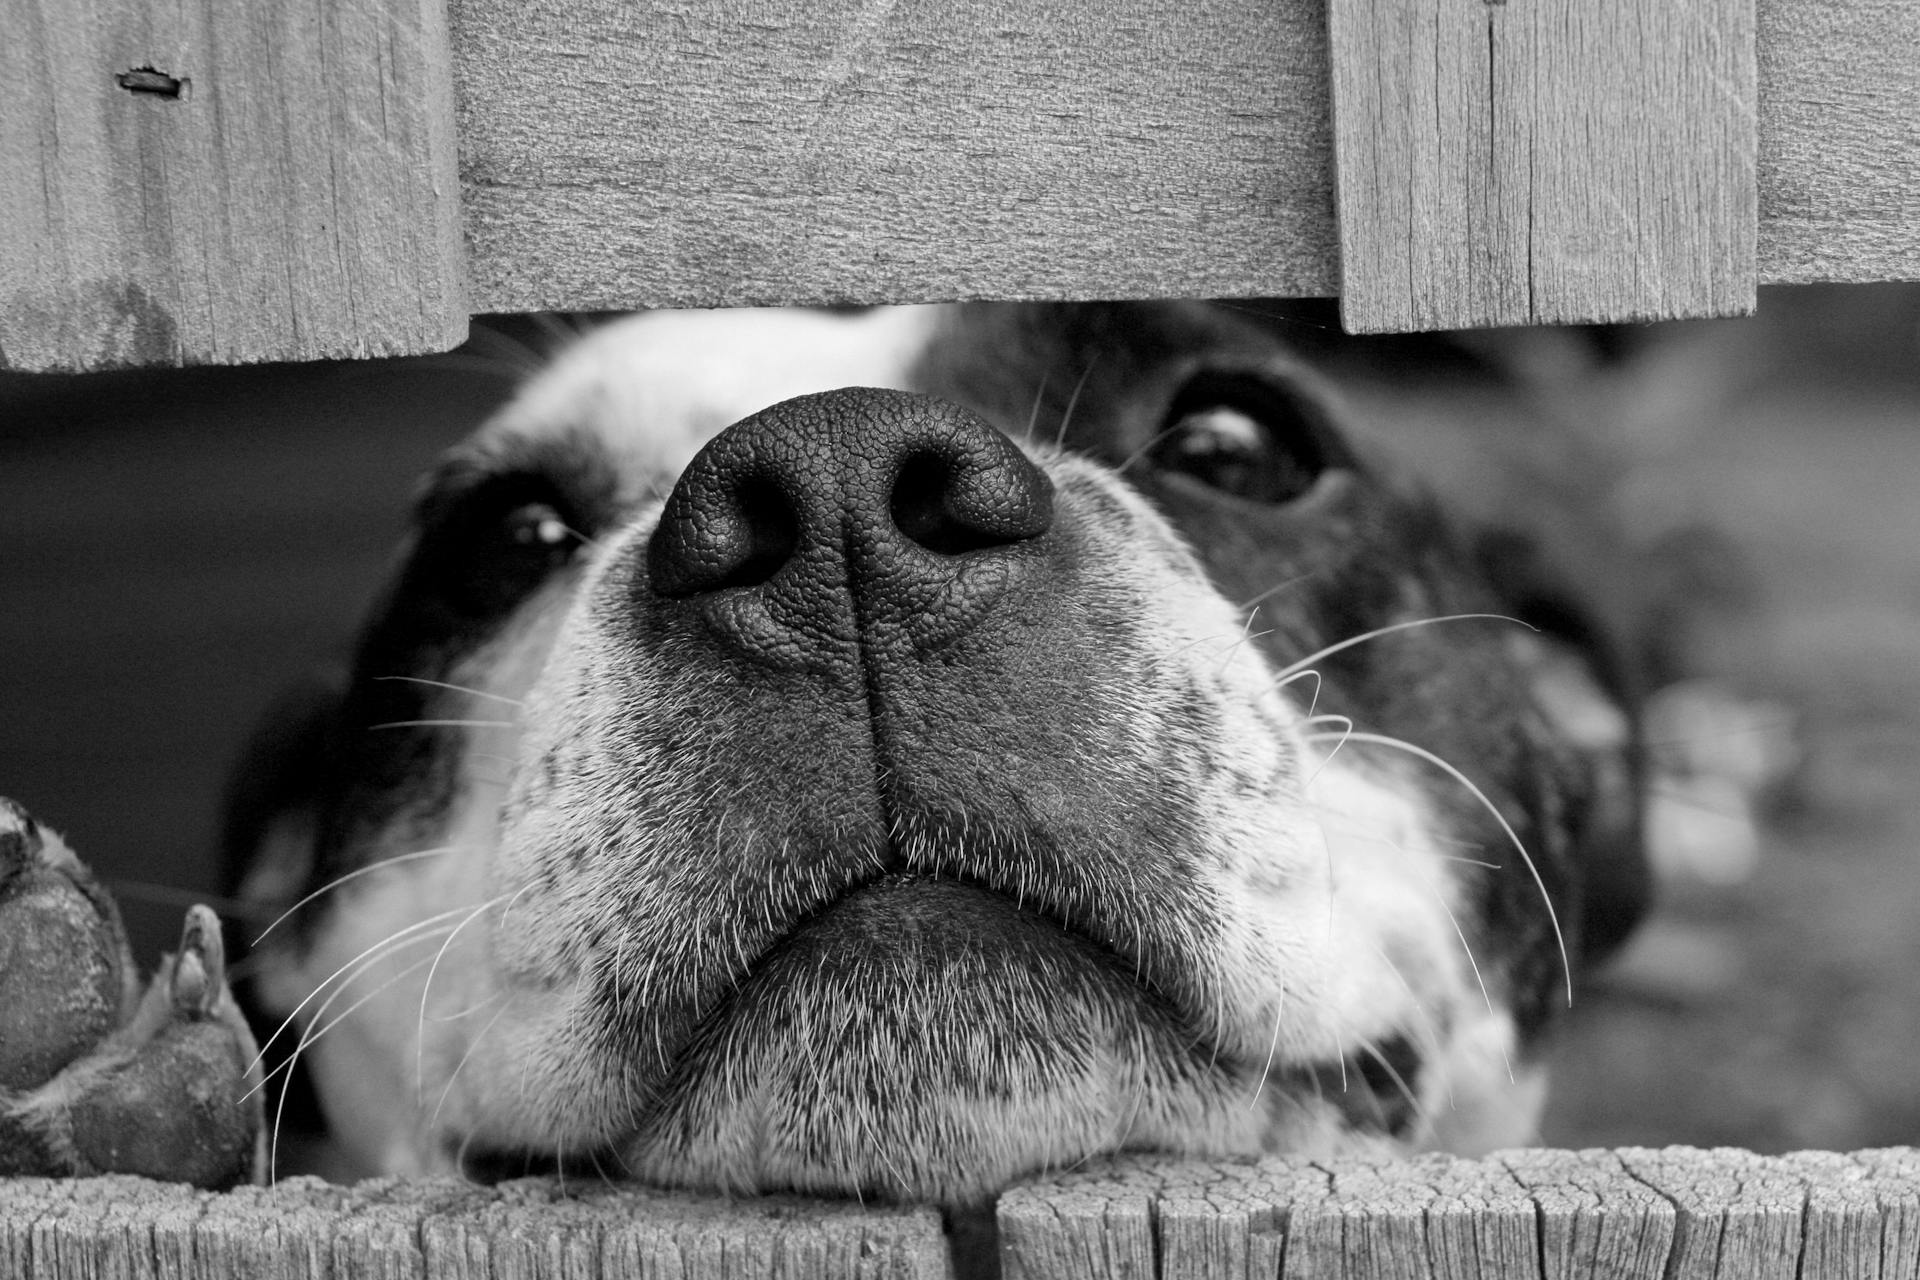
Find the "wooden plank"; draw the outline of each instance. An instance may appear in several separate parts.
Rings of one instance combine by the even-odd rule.
[[[1758,0],[1761,127],[1759,138],[1759,254],[1763,281],[1782,283],[1920,278],[1920,17],[1910,0],[1849,0],[1808,5],[1797,0]]]
[[[937,1280],[950,1272],[939,1213],[925,1208],[861,1208],[850,1203],[774,1198],[741,1202],[637,1189],[528,1180],[485,1189],[452,1181],[376,1181],[343,1188],[304,1178],[221,1194],[118,1176],[70,1181],[0,1179],[0,1276],[55,1280],[118,1276],[173,1280],[437,1280],[596,1280],[600,1277],[671,1277],[675,1280]]]
[[[937,0],[843,0],[741,7],[708,0],[465,0],[453,10],[464,198],[478,310],[941,299],[1326,294],[1334,288],[1324,25],[1312,0],[1058,0],[1030,5],[950,4]]]
[[[1673,1247],[1676,1214],[1671,1201],[1625,1171],[1618,1160],[1609,1152],[1531,1150],[1495,1156],[1539,1206],[1542,1280],[1567,1280],[1588,1276],[1651,1276],[1661,1274]]]
[[[1672,1280],[1735,1280],[1795,1280],[1800,1274],[1806,1188],[1790,1166],[1727,1148],[1702,1154],[1694,1151],[1628,1149],[1618,1153],[1625,1170],[1673,1202],[1677,1217],[1673,1249],[1666,1274]]]
[[[233,0],[11,0],[0,60],[15,107],[0,118],[0,162],[38,178],[0,191],[0,361],[20,369],[373,354],[444,347],[459,339],[465,312],[946,298],[1326,294],[1338,291],[1327,30],[1318,0],[1054,0],[1018,7],[882,0],[740,6],[702,0],[462,0],[449,37],[440,0],[304,0],[264,7]],[[1759,78],[1757,266],[1760,281],[1920,279],[1920,41],[1910,1],[1695,0],[1697,17],[1757,2]],[[1441,227],[1475,207],[1508,208],[1514,192],[1467,185],[1469,125],[1488,88],[1410,61],[1393,53],[1437,116],[1417,207]],[[1614,17],[1639,10],[1538,0],[1450,8],[1515,37],[1488,51],[1431,0],[1433,52],[1464,68],[1515,53],[1528,16],[1549,10],[1579,19],[1548,48],[1614,47],[1644,32]],[[1419,271],[1482,315],[1536,314],[1490,267],[1522,257],[1483,217],[1479,239],[1423,237]],[[1722,288],[1722,252],[1684,202],[1633,268],[1672,294],[1671,310]],[[1613,252],[1581,237],[1628,185],[1543,189],[1549,281]],[[1559,96],[1595,79],[1584,60],[1536,78],[1545,117],[1569,128],[1585,98]],[[1651,44],[1661,74],[1721,61],[1726,49],[1701,40]],[[1695,142],[1726,105],[1710,98],[1685,119]],[[463,227],[475,282],[470,304],[460,291]]]
[[[467,319],[444,0],[8,0],[0,63],[10,105],[0,119],[0,227],[0,368],[35,369],[378,355],[449,349],[464,338]]]
[[[1343,323],[1350,331],[1369,332],[1592,320],[1645,320],[1749,313],[1756,291],[1754,0],[1504,0],[1332,0],[1329,11]]]
[[[853,0],[741,11],[713,0],[464,0],[453,15],[465,205],[477,311],[1017,297],[1327,295],[1338,291],[1326,29],[1317,0],[1122,0],[1094,9],[1068,0],[1017,7]],[[1920,278],[1920,30],[1908,0],[1855,0],[1827,7],[1759,0],[1759,280]],[[1697,161],[1715,127],[1739,129],[1730,101],[1752,102],[1750,60],[1676,15],[1752,14],[1752,0],[1668,1],[1680,40],[1646,46],[1664,89],[1690,113],[1681,141]],[[1745,280],[1714,273],[1745,251],[1701,236],[1691,196],[1648,244],[1641,268],[1685,305],[1701,293],[1745,297]],[[1517,41],[1540,0],[1451,6],[1482,22],[1477,49],[1468,27],[1450,27],[1449,58],[1484,58],[1488,10]],[[1609,22],[1621,6],[1548,2],[1581,18],[1571,34],[1603,49],[1653,33]],[[1561,226],[1599,222],[1622,189],[1546,190]],[[1463,164],[1435,169],[1422,197],[1436,218],[1461,213]],[[1585,101],[1567,96],[1594,76],[1553,62],[1543,91],[1563,114]],[[1580,270],[1596,246],[1568,237],[1549,279]],[[1731,63],[1738,91],[1727,100],[1688,68]],[[1422,270],[1461,273],[1458,243],[1430,250]],[[1520,245],[1480,239],[1471,248],[1492,261],[1514,261]],[[1519,301],[1487,285],[1494,301],[1520,315]],[[1753,155],[1751,133],[1729,157]],[[1469,101],[1434,102],[1458,116]]]
[[[1668,1280],[1910,1280],[1920,1261],[1920,1152],[1909,1148],[1764,1157],[1743,1151],[1674,1148],[1607,1151],[1508,1151],[1478,1161],[1444,1157],[1216,1162],[1136,1157],[1113,1159],[1015,1186],[1001,1197],[997,1213],[1004,1280],[1405,1277],[1438,1280],[1592,1280],[1658,1275]],[[448,1180],[381,1180],[345,1187],[303,1178],[219,1195],[122,1176],[95,1180],[0,1180],[0,1276],[66,1280],[112,1275],[167,1280],[317,1280],[348,1275],[383,1280],[605,1280],[618,1276],[715,1280],[949,1276],[951,1242],[936,1211],[782,1197],[741,1200],[536,1178],[484,1188]]]

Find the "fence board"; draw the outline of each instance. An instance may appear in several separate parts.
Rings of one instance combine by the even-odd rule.
[[[0,368],[35,369],[377,355],[447,348],[463,340],[467,319],[443,0],[8,0],[0,56],[9,105],[0,115],[0,281]]]
[[[832,0],[810,7],[612,0],[462,0],[453,14],[464,198],[478,310],[1011,297],[1326,295],[1338,292],[1326,24],[1319,0],[1114,0],[1114,4],[952,5],[929,0]],[[1760,281],[1920,278],[1920,29],[1908,0],[1856,0],[1825,6],[1754,2],[1759,69],[1757,274]]]
[[[481,1188],[450,1181],[377,1181],[342,1188],[303,1178],[221,1194],[120,1176],[84,1180],[0,1179],[0,1275],[10,1280],[83,1280],[111,1276],[174,1280],[585,1280],[620,1277],[702,1280],[933,1280],[949,1272],[939,1213],[926,1208],[863,1208],[847,1203],[777,1198],[736,1203],[663,1192],[528,1181]]]
[[[1749,313],[1755,304],[1755,93],[1753,0],[1621,0],[1598,6],[1579,0],[1332,0],[1329,11],[1343,321],[1350,331],[1369,332],[1543,323],[1699,317]]]
[[[1594,1280],[1656,1275],[1671,1280],[1909,1280],[1919,1264],[1920,1153],[1908,1148],[1764,1157],[1737,1150],[1508,1151],[1477,1162],[1436,1155],[1407,1160],[1207,1162],[1134,1156],[1015,1186],[999,1200],[1000,1259],[1005,1280],[1405,1277],[1439,1280]],[[956,1263],[936,1211],[785,1198],[737,1200],[539,1178],[484,1188],[451,1181],[376,1181],[343,1188],[303,1178],[219,1195],[122,1176],[85,1180],[0,1179],[0,1277],[57,1280],[120,1276],[162,1280],[537,1280],[610,1280],[634,1277],[779,1280],[948,1276]]]
[[[1758,58],[1760,91],[1759,180],[1759,261],[1763,282],[1790,283],[1920,278],[1920,15],[1910,0],[1847,0],[1843,3],[1804,4],[1794,0],[1758,0]]]
[[[19,180],[0,192],[0,366],[37,369],[441,350],[459,339],[467,312],[966,298],[1323,295],[1338,292],[1327,28],[1320,0],[1063,0],[1020,6],[911,0],[756,0],[457,0],[390,0],[11,0],[0,60],[14,107],[0,117],[0,160]],[[1920,278],[1920,29],[1909,0],[1691,0],[1700,16],[1753,4],[1758,62],[1757,275],[1760,282]],[[1654,308],[1684,307],[1728,257],[1682,201],[1656,236]],[[1427,196],[1438,218],[1460,215],[1459,174],[1444,151]],[[1517,292],[1480,272],[1466,293],[1485,314],[1517,315]],[[1529,243],[1572,258],[1593,251],[1574,220]],[[1468,112],[1478,81],[1457,76],[1431,85],[1435,107]],[[1510,0],[1508,16],[1545,7],[1601,23],[1621,7]],[[1626,181],[1623,170],[1602,186],[1563,191],[1562,209],[1586,209]],[[1457,238],[1422,264],[1445,282],[1461,280]],[[1472,251],[1511,262],[1518,245],[1482,238]],[[1475,50],[1435,45],[1464,68]]]

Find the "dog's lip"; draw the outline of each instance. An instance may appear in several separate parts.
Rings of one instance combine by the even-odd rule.
[[[1063,952],[1077,952],[1081,959],[1127,976],[1140,1001],[1151,1003],[1188,1028],[1189,1039],[1205,1047],[1212,1043],[1183,1004],[1151,979],[1144,961],[1110,939],[1081,925],[1050,899],[1026,893],[963,871],[895,866],[880,869],[845,884],[806,912],[789,920],[734,977],[726,996],[702,1011],[699,1022],[710,1026],[726,1018],[741,992],[779,963],[783,954],[806,939],[834,931],[837,921],[880,895],[926,893],[933,897],[958,890],[994,905],[1039,927],[1038,937],[1056,936]]]
[[[845,909],[877,894],[910,892],[919,887],[943,886],[974,892],[1012,909],[1017,914],[1042,923],[1083,944],[1132,973],[1135,985],[1173,1010],[1180,1006],[1147,977],[1142,960],[1108,938],[1081,925],[1053,900],[966,872],[893,866],[856,879],[788,923],[748,965],[740,980],[748,981],[784,947],[810,930],[832,926],[832,919]]]

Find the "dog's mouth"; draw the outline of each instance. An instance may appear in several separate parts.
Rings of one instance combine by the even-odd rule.
[[[968,995],[965,1001],[1017,1043],[1045,1042],[1053,1029],[1044,1025],[1065,1002],[1156,1027],[1170,1040],[1207,1055],[1208,1037],[1149,978],[1142,960],[1076,923],[1053,903],[965,874],[891,869],[855,883],[795,922],[744,968],[731,992],[703,1016],[674,1070],[667,1096],[701,1087],[716,1072],[716,1058],[740,1053],[759,1040],[812,1033],[836,1024],[903,1040],[949,1034],[939,1024],[960,1014],[961,993],[992,990],[994,997]]]
[[[1381,1078],[1376,1055],[1320,1064],[1232,1063],[1192,1018],[1141,976],[1134,959],[1047,910],[966,878],[894,872],[860,883],[800,922],[753,962],[731,995],[705,1015],[617,1159],[652,1176],[740,1191],[783,1189],[960,1202],[1020,1175],[1122,1149],[1259,1153],[1277,1115],[1297,1133],[1311,1126],[1309,1104],[1383,1134],[1400,1123],[1390,1112],[1400,1086]]]

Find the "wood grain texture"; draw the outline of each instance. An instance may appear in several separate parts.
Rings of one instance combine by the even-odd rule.
[[[463,339],[467,320],[443,0],[6,0],[0,68],[9,103],[0,117],[0,228],[0,368],[37,369],[378,355],[449,349]]]
[[[1334,286],[1323,25],[1317,6],[1300,0],[1127,0],[1006,5],[980,0],[822,0],[814,4],[601,0],[460,0],[452,10],[465,206],[478,309],[833,301],[1330,293]]]
[[[481,1188],[450,1181],[368,1182],[347,1189],[304,1178],[219,1195],[122,1176],[64,1182],[33,1179],[0,1181],[0,1275],[10,1280],[91,1280],[95,1277],[145,1277],[151,1280],[608,1280],[935,1280],[949,1273],[939,1214],[927,1209],[861,1209],[851,1204],[782,1199],[740,1202],[636,1190],[571,1186],[538,1180]]]
[[[1002,1196],[999,1209],[1006,1280],[1178,1277],[1404,1277],[1571,1280],[1630,1277],[1701,1280],[1794,1275],[1802,1280],[1911,1276],[1918,1257],[1912,1217],[1919,1160],[1911,1149],[1762,1157],[1741,1150],[1508,1151],[1477,1162],[1436,1155],[1402,1162],[1264,1162],[1240,1165],[1127,1159],[1016,1188]]]
[[[1801,0],[1758,0],[1761,126],[1759,144],[1760,221],[1759,252],[1763,279],[1771,283],[1920,278],[1920,15],[1910,0],[1853,0],[1811,4]]]
[[[1749,313],[1756,299],[1755,81],[1753,0],[1504,0],[1332,0],[1329,11],[1343,321],[1350,331],[1368,332],[1594,320],[1641,320]]]
[[[1656,1276],[1671,1280],[1909,1280],[1920,1264],[1920,1153],[1909,1148],[1764,1157],[1734,1149],[1517,1150],[1474,1161],[1434,1155],[1410,1160],[1227,1163],[1127,1157],[1023,1184],[1002,1195],[997,1212],[1004,1280],[1390,1276],[1439,1280],[1589,1280]],[[219,1195],[122,1176],[78,1181],[0,1180],[0,1276],[61,1280],[127,1275],[162,1280],[315,1280],[346,1276],[401,1280],[607,1280],[634,1276],[712,1280],[932,1277],[949,1275],[948,1245],[937,1211],[786,1198],[740,1201],[536,1179],[483,1188],[450,1181],[376,1181],[345,1188],[303,1178]]]
[[[1092,8],[1065,0],[1020,7],[899,0],[736,6],[709,0],[458,0],[453,32],[465,207],[478,310],[1024,297],[1328,294],[1338,291],[1326,26],[1316,0],[1133,0]],[[1920,29],[1907,0],[1853,0],[1827,7],[1759,0],[1759,280],[1920,278]],[[1517,59],[1521,37],[1553,38],[1556,58],[1534,57],[1541,118],[1563,131],[1579,120],[1611,135],[1643,108],[1572,49],[1642,55],[1659,100],[1679,105],[1678,138],[1703,186],[1647,218],[1655,233],[1616,264],[1637,294],[1651,281],[1659,310],[1677,313],[1702,295],[1746,298],[1746,211],[1701,211],[1704,194],[1747,190],[1710,169],[1751,167],[1750,0],[1667,1],[1670,21],[1647,28],[1627,20],[1640,8],[1544,0],[1573,26],[1547,33],[1532,19],[1542,0],[1504,5],[1502,58]],[[1512,265],[1545,245],[1540,275],[1558,289],[1617,248],[1613,204],[1655,197],[1617,172],[1593,183],[1542,185],[1541,237],[1523,241],[1493,235],[1426,251],[1418,269],[1467,294],[1479,314],[1530,315],[1526,296],[1474,262]],[[1516,192],[1466,187],[1467,155],[1436,155],[1420,194],[1423,217],[1463,220],[1470,200],[1510,209]],[[1469,112],[1481,87],[1406,61],[1404,72],[1448,121]],[[1484,3],[1454,4],[1474,19],[1429,48],[1462,64],[1487,59]],[[1741,145],[1711,152],[1712,129],[1745,129]],[[1484,137],[1518,147],[1514,114]],[[1746,28],[1708,25],[1738,13]],[[1728,65],[1732,80],[1696,73]],[[1499,227],[1528,225],[1516,210]]]
[[[1318,0],[1049,0],[1026,6],[928,0],[754,0],[292,0],[7,0],[0,64],[14,104],[0,119],[0,160],[17,179],[0,190],[0,362],[24,369],[438,350],[458,340],[466,312],[969,298],[1320,295],[1338,292],[1328,32]],[[1920,30],[1909,0],[1646,0],[1597,6],[1568,0],[1392,0],[1425,24],[1349,71],[1432,113],[1432,149],[1352,219],[1409,246],[1392,271],[1484,319],[1688,313],[1746,293],[1740,210],[1702,211],[1754,148],[1715,149],[1716,130],[1736,129],[1749,79],[1710,75],[1746,44],[1730,13],[1758,26],[1757,276],[1762,282],[1920,278]],[[1522,125],[1681,142],[1667,178],[1700,183],[1667,205],[1628,168],[1523,189],[1473,179],[1516,164]],[[1637,58],[1677,132],[1663,136],[1597,52]],[[1595,262],[1649,304],[1622,305],[1589,286]],[[1530,86],[1538,99],[1478,130],[1480,108]],[[1654,229],[1622,251],[1617,208],[1639,204],[1631,224]],[[1483,64],[1529,68],[1532,80],[1455,74]],[[1394,325],[1443,323],[1407,303]],[[1583,300],[1542,310],[1539,287]],[[462,234],[474,289],[462,294]]]

